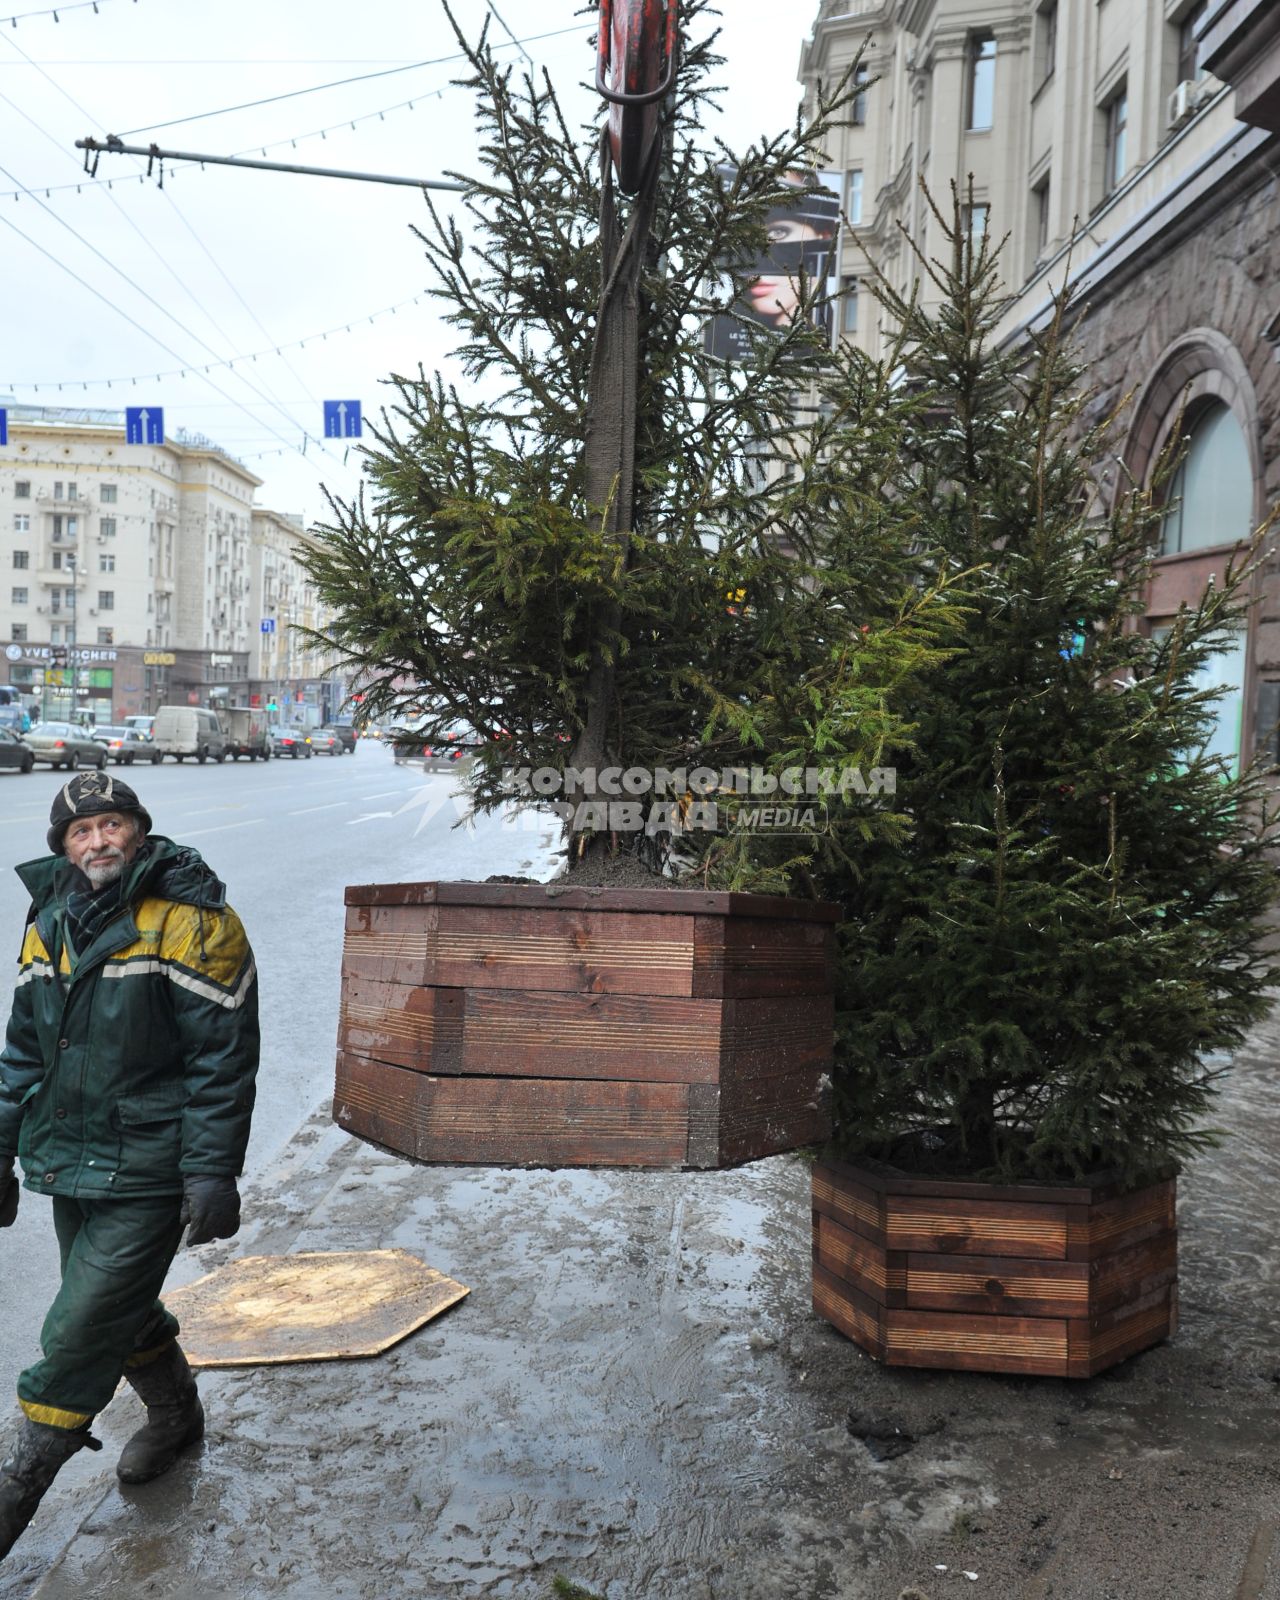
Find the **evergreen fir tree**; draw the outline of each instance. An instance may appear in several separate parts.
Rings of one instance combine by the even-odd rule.
[[[898,786],[912,829],[897,841],[867,840],[852,872],[823,878],[823,891],[847,905],[840,983],[839,1114],[843,1150],[931,1172],[1021,1181],[1112,1168],[1134,1183],[1213,1141],[1205,1122],[1223,1057],[1264,1010],[1269,968],[1260,921],[1274,894],[1273,822],[1257,772],[1235,777],[1204,750],[1216,702],[1197,675],[1244,621],[1247,560],[1181,614],[1167,637],[1148,637],[1139,624],[1172,461],[1163,462],[1154,488],[1126,484],[1112,499],[1093,477],[1095,463],[1116,460],[1113,417],[1089,427],[1086,390],[1064,334],[1074,309],[1065,298],[1032,354],[993,342],[1002,309],[996,249],[970,240],[957,198],[951,217],[934,214],[949,244],[946,260],[923,263],[942,299],[932,314],[881,286],[886,305],[905,333],[904,373],[930,420],[905,451],[898,491],[929,545],[967,572],[967,607],[948,667],[913,684],[905,708],[917,731]]]
[[[714,363],[702,348],[706,320],[729,309],[744,285],[743,264],[764,247],[764,216],[822,163],[822,139],[849,101],[850,82],[834,87],[813,120],[736,156],[704,133],[717,66],[704,0],[682,7],[683,64],[664,128],[668,156],[659,181],[649,258],[642,278],[635,526],[611,535],[607,507],[588,503],[583,470],[593,338],[600,298],[601,130],[571,136],[552,86],[498,65],[484,42],[467,49],[485,167],[464,195],[467,231],[434,209],[420,234],[440,304],[459,335],[465,387],[423,372],[393,377],[394,399],[366,459],[367,489],[353,504],[337,503],[306,566],[337,622],[320,637],[361,685],[366,716],[394,716],[416,684],[428,713],[423,739],[459,720],[490,742],[468,778],[474,806],[491,809],[522,793],[510,771],[565,767],[581,748],[595,661],[610,664],[602,755],[617,768],[874,767],[909,735],[893,699],[902,683],[937,660],[948,573],[933,583],[900,518],[881,511],[914,399],[891,388],[888,371],[840,349],[802,316],[781,334],[756,328],[750,369]],[[820,815],[797,839],[745,843],[711,835],[684,838],[680,864],[707,884],[805,890],[814,861],[842,859],[850,840],[902,825],[883,798],[844,808],[833,832]],[[816,383],[839,390],[838,404],[796,416],[796,400]],[[662,838],[648,843],[651,866],[664,855]]]

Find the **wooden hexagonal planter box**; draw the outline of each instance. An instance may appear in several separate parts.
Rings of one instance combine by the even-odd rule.
[[[877,1166],[826,1161],[815,1166],[813,1177],[813,1302],[815,1311],[879,1360],[896,1365],[1087,1378],[1171,1336],[1177,1327],[1177,1251],[1174,1178],[1128,1192],[1103,1179],[1071,1185],[995,1185],[916,1178]]]
[[[541,1166],[726,1167],[827,1138],[833,1037],[833,946],[837,907],[782,898],[674,889],[633,890],[469,883],[410,883],[348,887],[334,1116],[349,1131],[416,1161]]]

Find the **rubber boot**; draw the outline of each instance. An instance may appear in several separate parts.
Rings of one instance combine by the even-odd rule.
[[[89,1436],[88,1427],[72,1430],[40,1424],[25,1418],[12,1450],[0,1467],[0,1560],[5,1557],[31,1520],[42,1498],[60,1469],[70,1457],[83,1448],[101,1449],[101,1442]]]
[[[127,1369],[123,1375],[147,1407],[147,1423],[128,1440],[117,1464],[117,1475],[123,1483],[143,1484],[168,1470],[182,1451],[203,1438],[204,1416],[193,1375],[182,1351],[175,1340],[159,1357],[140,1367]]]

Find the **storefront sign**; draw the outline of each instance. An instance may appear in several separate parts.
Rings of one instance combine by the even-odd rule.
[[[172,666],[176,664],[176,653],[165,651],[148,651],[143,653],[143,664],[147,666]]]
[[[25,661],[46,662],[52,658],[54,647],[46,645],[22,644],[13,643],[5,647],[5,658],[11,662]],[[73,652],[75,659],[82,663],[93,662],[115,662],[118,658],[118,652],[112,648],[88,647],[77,647]],[[68,647],[58,646],[58,651],[65,651]]]

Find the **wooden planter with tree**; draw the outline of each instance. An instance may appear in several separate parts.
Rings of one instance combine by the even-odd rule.
[[[1030,352],[995,342],[1003,307],[993,247],[968,231],[957,196],[946,259],[929,264],[943,303],[936,315],[881,289],[906,336],[905,378],[930,421],[904,449],[897,504],[944,564],[969,572],[954,658],[907,695],[916,740],[898,775],[912,830],[892,846],[869,840],[849,874],[823,877],[822,893],[848,906],[837,979],[836,1141],[813,1175],[814,1309],[887,1364],[1085,1377],[1170,1336],[1178,1323],[1174,1172],[1215,1140],[1207,1119],[1226,1055],[1263,1014],[1276,972],[1266,953],[1264,918],[1274,892],[1275,817],[1258,772],[1238,776],[1213,751],[1213,662],[1247,620],[1248,561],[1153,636],[1140,623],[1173,460],[1161,462],[1155,485],[1095,481],[1093,465],[1121,458],[1109,416],[1094,425],[1062,331],[1075,313],[1064,299]]]
[[[1001,1185],[919,1178],[871,1166],[824,1160],[813,1172],[813,1304],[816,1312],[886,1364],[1087,1378],[1171,1335],[1177,1328],[1177,1247],[1174,1178],[1135,1189],[1118,1182]]]
[[[837,908],[782,898],[698,891],[420,883],[348,888],[335,1118],[343,1128],[417,1161],[546,1165],[720,1168],[822,1141],[829,1135],[833,1012],[833,930]]]
[[[661,107],[652,154],[628,167],[637,192],[618,192],[603,141],[572,147],[554,93],[459,37],[471,65],[486,168],[463,196],[481,246],[436,214],[421,238],[472,384],[396,376],[393,403],[365,456],[366,486],[300,555],[334,624],[310,636],[360,689],[363,719],[412,719],[426,745],[464,723],[478,750],[462,781],[475,812],[553,804],[564,826],[565,873],[550,890],[534,885],[385,885],[349,890],[337,1115],[344,1126],[420,1160],[717,1166],[809,1143],[822,1133],[831,1049],[830,954],[834,913],[815,885],[823,864],[904,826],[886,788],[871,781],[907,735],[896,705],[901,685],[935,662],[948,576],[931,574],[909,531],[882,513],[908,397],[851,346],[833,345],[815,309],[823,274],[801,283],[805,305],[782,329],[765,328],[742,308],[775,221],[815,207],[823,141],[856,90],[851,76],[822,98],[812,125],[760,143],[729,173],[702,123],[712,100],[713,28],[705,0],[680,5],[679,87]],[[750,377],[709,364],[701,330],[716,315],[737,319],[753,352]],[[791,416],[798,371],[818,386],[861,387],[856,405]],[[675,3],[643,4],[645,24],[665,15],[669,44]],[[784,453],[789,472],[742,470]]]

